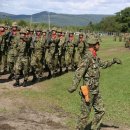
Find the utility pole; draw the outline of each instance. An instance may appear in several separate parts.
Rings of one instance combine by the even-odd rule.
[[[30,21],[30,27],[31,29],[32,21],[32,16],[31,14]]]
[[[48,11],[48,21],[49,31],[50,29],[50,23],[51,25],[50,20],[50,13]]]

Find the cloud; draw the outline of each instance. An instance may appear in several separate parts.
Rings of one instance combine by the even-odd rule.
[[[15,14],[32,14],[43,11],[47,11],[59,13],[74,14],[113,14],[125,8],[126,7],[130,7],[130,0],[43,0],[20,0],[1,0],[0,5],[0,12],[5,12]]]

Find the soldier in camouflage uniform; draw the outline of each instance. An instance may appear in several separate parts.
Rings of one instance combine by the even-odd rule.
[[[52,29],[50,37],[48,37],[48,41],[46,45],[46,48],[48,48],[46,52],[46,57],[45,55],[46,63],[48,66],[49,73],[49,77],[53,76],[54,77],[55,77],[58,70],[58,53],[59,55],[58,50],[58,45],[60,40],[59,39],[57,36],[57,30],[55,27],[53,28]],[[52,75],[51,73],[52,70]]]
[[[8,45],[6,41],[7,37],[6,30],[5,29],[5,25],[3,24],[1,25],[0,26],[0,70],[1,74],[5,74],[3,73],[7,71],[7,59]]]
[[[75,56],[75,62],[76,66],[77,66],[82,57],[83,57],[86,46],[86,41],[85,41],[83,33],[81,33],[80,35],[79,33],[79,38],[77,44]]]
[[[68,68],[71,67],[71,70],[74,70],[74,59],[75,51],[76,41],[75,40],[74,33],[69,33],[69,37],[66,43],[65,48],[66,49],[65,56],[66,67],[66,71],[68,71]]]
[[[16,22],[13,22],[12,25],[11,31],[9,32],[8,39],[7,40],[9,44],[8,49],[8,54],[7,63],[8,61],[10,75],[9,75],[8,79],[12,79],[14,76],[14,69],[17,58],[18,51],[17,50],[18,45],[19,35],[18,27]]]
[[[33,49],[31,61],[32,70],[33,74],[33,80],[32,80],[33,82],[37,80],[37,81],[41,80],[39,79],[42,78],[43,67],[42,62],[43,59],[42,59],[44,51],[44,44],[42,35],[42,31],[38,28],[36,30],[36,34],[35,39],[32,44],[34,44],[30,46],[33,48]]]
[[[107,61],[105,62],[101,61],[98,57],[96,52],[99,50],[100,43],[98,42],[93,38],[88,40],[89,47],[88,50],[85,51],[85,54],[79,64],[74,76],[72,86],[67,90],[71,93],[74,92],[77,88],[82,78],[83,78],[83,86],[87,87],[88,89],[88,94],[89,100],[86,101],[86,98],[80,90],[81,100],[81,114],[78,121],[77,128],[75,129],[80,130],[85,130],[86,127],[87,129],[89,114],[90,116],[91,109],[93,106],[94,110],[94,118],[92,122],[91,129],[92,130],[100,130],[100,126],[101,124],[102,118],[105,112],[103,103],[99,89],[99,85],[100,71],[99,69],[100,67],[105,69],[106,68],[111,66],[116,63],[121,65],[121,61],[119,59],[115,58],[111,61]]]
[[[46,60],[45,59],[46,49],[45,45],[47,44],[47,34],[46,30],[43,30],[42,33],[42,37],[43,41],[42,41],[44,46],[43,49],[42,63],[43,65],[44,71],[46,68]]]
[[[18,56],[15,67],[15,75],[16,83],[15,81],[14,86],[18,87],[19,86],[20,86],[19,80],[20,78],[20,72],[22,69],[24,77],[24,81],[22,85],[24,87],[28,86],[27,85],[28,76],[29,68],[29,58],[30,44],[29,40],[26,36],[26,31],[25,29],[21,29],[20,34],[19,40],[16,42],[18,42],[18,46],[17,49],[18,53],[17,56]]]
[[[59,45],[59,61],[60,71],[60,75],[62,72],[62,68],[65,67],[65,46],[66,40],[65,33],[61,31],[63,30],[59,29],[58,32],[58,36],[60,40]]]
[[[120,32],[119,37],[119,42],[122,42],[122,34]]]
[[[115,33],[113,36],[113,41],[116,41],[117,39],[117,35]]]

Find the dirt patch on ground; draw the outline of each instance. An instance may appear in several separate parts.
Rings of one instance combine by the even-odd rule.
[[[30,110],[25,110],[21,111],[17,112],[19,113],[11,114],[1,114],[0,119],[0,130],[68,130],[70,129],[66,127],[64,123],[65,118],[60,117],[60,118],[55,114],[45,113],[47,112],[43,113],[42,113]]]

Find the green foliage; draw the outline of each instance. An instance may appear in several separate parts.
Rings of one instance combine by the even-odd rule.
[[[130,28],[129,30],[130,26],[130,7],[126,8],[125,9],[120,11],[121,12],[116,13],[116,15],[114,16],[107,17],[102,20],[98,25],[99,28],[98,29],[103,31],[112,32],[130,32]]]

